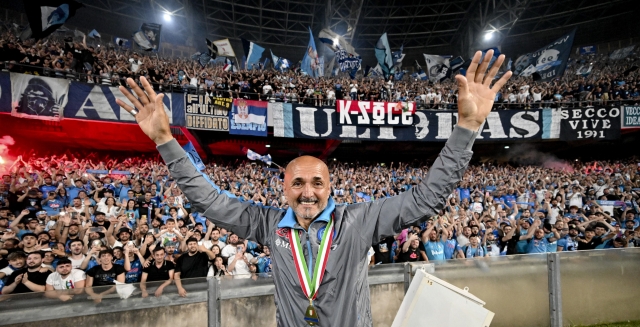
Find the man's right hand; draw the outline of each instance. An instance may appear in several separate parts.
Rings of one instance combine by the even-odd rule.
[[[137,122],[144,133],[153,141],[158,145],[169,142],[173,137],[170,132],[169,119],[164,109],[163,101],[164,94],[157,95],[145,77],[141,77],[140,80],[144,88],[144,90],[139,87],[132,78],[128,78],[127,83],[131,88],[133,92],[137,95],[137,98],[123,86],[119,88],[122,94],[134,105],[138,112],[135,116]],[[117,104],[129,112],[134,109],[122,100],[116,99]]]
[[[186,291],[183,287],[179,287],[178,290],[178,292],[179,296],[184,297],[188,296]]]

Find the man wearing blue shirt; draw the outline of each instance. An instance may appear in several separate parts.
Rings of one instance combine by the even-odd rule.
[[[577,251],[578,243],[577,239],[580,232],[578,228],[574,225],[570,225],[567,230],[563,229],[561,233],[561,237],[557,243],[557,252],[567,251],[571,252],[572,251]]]
[[[57,190],[57,186],[52,184],[52,178],[49,176],[48,176],[44,178],[44,184],[39,187],[40,191],[43,193],[43,197],[44,196],[50,192],[53,191],[55,192]]]
[[[462,201],[465,199],[470,199],[470,190],[467,185],[466,182],[462,182],[460,186],[457,189],[459,197],[459,200]]]
[[[561,237],[560,236],[555,228],[556,227],[552,227],[553,237],[547,239],[544,230],[538,228],[542,222],[540,220],[536,219],[531,227],[536,229],[532,236],[531,234],[526,235],[528,239],[529,238],[526,250],[526,254],[543,253],[547,253],[549,244],[550,243],[554,242]]]
[[[446,228],[441,228],[442,232],[442,235],[440,239],[438,239],[438,232],[435,228],[434,222],[429,220],[428,227],[423,234],[423,238],[424,246],[427,257],[430,261],[437,260],[446,260],[445,253],[445,249],[446,243],[448,236],[448,232]],[[439,225],[442,221],[441,219],[438,221]]]
[[[85,190],[82,181],[78,179],[74,181],[74,186],[66,187],[67,193],[70,199],[73,199],[77,197],[79,192]]]
[[[42,201],[42,206],[43,210],[45,210],[49,216],[53,216],[58,215],[60,211],[63,207],[63,205],[61,201],[55,198],[56,194],[55,192],[50,192],[49,191],[48,196],[45,200]]]

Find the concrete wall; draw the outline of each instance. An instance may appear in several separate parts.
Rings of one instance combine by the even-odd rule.
[[[137,327],[178,326],[201,327],[207,327],[207,302],[174,306],[158,307],[150,309],[136,310],[85,316],[81,316],[70,318],[49,320],[45,322],[33,323],[35,322],[7,325],[11,327],[32,327],[37,325],[41,325],[49,327],[63,327],[74,326],[97,327],[120,327],[124,326]]]
[[[207,302],[170,306],[162,306],[146,309],[75,317],[71,318],[49,320],[41,323],[51,327],[81,326],[98,327],[113,327],[130,326],[141,327],[174,326],[207,327]],[[276,327],[274,296],[263,296],[225,300],[221,301],[221,327],[244,327],[249,326]],[[379,327],[390,326],[402,301],[404,292],[402,283],[374,285],[370,287],[372,303],[371,302],[374,326]],[[7,325],[13,327],[33,327],[34,322]]]
[[[270,295],[250,298],[240,298],[221,301],[221,311],[222,313],[221,326],[226,327],[242,327],[251,326],[272,327],[276,327],[274,297]],[[404,288],[403,283],[393,283],[370,286],[371,304],[374,326],[379,327],[385,327],[391,325],[400,306],[404,295]]]

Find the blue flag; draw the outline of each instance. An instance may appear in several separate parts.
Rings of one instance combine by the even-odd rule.
[[[402,80],[403,76],[404,78],[405,71],[399,71],[401,72],[396,72],[394,75],[394,79],[397,80]]]
[[[319,62],[315,43],[311,29],[309,28],[310,40],[306,51],[301,63],[301,70],[309,76],[315,78],[319,77]]]
[[[97,31],[96,29],[93,29],[87,36],[94,38],[101,38],[101,36]]]
[[[400,70],[401,66],[402,66],[402,62],[405,56],[405,55],[403,52],[403,45],[402,45],[399,51],[396,51],[392,53],[392,54],[394,65],[395,70]]]
[[[387,78],[394,64],[393,58],[386,33],[384,33],[380,38],[376,44],[375,49],[375,55],[377,59],[385,78]]]
[[[417,60],[416,61],[417,69],[417,73],[414,74],[416,75],[414,78],[422,80],[427,80],[427,76],[423,69],[422,68],[419,64]]]
[[[251,69],[259,67],[260,60],[265,49],[258,45],[243,38],[242,39],[243,47],[245,52],[246,58],[246,69],[250,70]]]
[[[75,16],[76,10],[84,6],[84,5],[74,0],[41,0],[39,1],[24,1],[27,17],[31,31],[31,35],[24,35],[25,38],[32,37],[37,40],[46,37],[62,26],[69,18]]]
[[[562,77],[570,54],[576,30],[575,28],[568,34],[563,36],[544,47],[536,51],[519,57],[516,61],[514,75],[525,76],[533,76],[534,81],[543,81],[543,82]]]
[[[270,48],[270,51],[273,63],[274,63],[274,67],[276,70],[280,70],[279,67],[280,62],[280,58],[277,56],[275,56],[271,50]]]

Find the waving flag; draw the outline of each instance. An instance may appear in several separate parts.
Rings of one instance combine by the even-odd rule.
[[[210,58],[214,59],[217,57],[218,53],[218,49],[216,45],[208,39],[206,39],[205,38],[208,51],[208,56],[209,54]]]
[[[380,38],[376,44],[374,49],[375,51],[375,55],[377,59],[381,69],[385,77],[385,78],[389,75],[391,70],[394,65],[394,63],[387,36],[385,32]]]
[[[140,30],[133,35],[133,39],[135,43],[146,51],[156,51],[159,49],[160,41],[160,37],[161,29],[162,25],[158,24],[150,23],[143,23],[140,28]]]
[[[405,55],[403,52],[403,45],[402,45],[399,51],[396,51],[392,53],[394,65],[394,69],[397,71],[399,71],[402,65],[402,62],[405,56]]]
[[[310,40],[306,51],[301,64],[301,70],[309,76],[315,78],[319,77],[319,61],[316,47],[312,32],[309,26]]]
[[[218,55],[221,56],[230,57],[234,57],[236,56],[234,51],[228,39],[223,39],[221,40],[213,41],[218,50]]]
[[[89,32],[88,36],[92,38],[101,38],[101,35],[96,31],[98,30],[94,29],[90,32]]]
[[[534,52],[522,56],[517,59],[515,63],[515,68],[514,75],[525,76],[533,75],[534,80],[547,81],[562,77],[570,54],[576,30],[575,28],[568,34],[563,36],[544,47]]]
[[[271,165],[272,164],[272,160],[271,155],[267,154],[263,156],[245,147],[241,147],[243,153],[246,153],[248,159],[253,160],[258,160],[263,162],[267,164],[267,165]]]
[[[82,7],[84,5],[74,0],[24,0],[24,6],[26,9],[26,14],[31,31],[31,36],[37,40],[48,36],[65,23],[69,18],[74,16],[77,9]]]
[[[339,50],[344,50],[349,54],[353,56],[360,56],[356,52],[353,46],[348,42],[341,36],[328,29],[324,28],[326,29],[321,30],[318,36],[319,40],[331,49],[331,50],[335,52]]]
[[[426,61],[429,80],[434,83],[439,82],[447,78],[449,74],[450,67],[449,56],[432,55],[424,54],[425,61]]]
[[[361,67],[362,60],[351,44],[347,42],[344,38],[328,29],[323,29],[319,34],[319,40],[332,50],[335,55],[335,61],[337,61],[340,71],[348,71],[352,79],[354,79],[357,72]],[[327,73],[333,74],[333,69],[328,69]]]
[[[419,64],[417,60],[416,61],[417,68],[418,70],[416,74],[415,72],[415,76],[414,78],[422,80],[427,80],[427,76],[423,69],[422,68]]]
[[[249,70],[255,68],[259,67],[260,60],[265,49],[258,45],[245,39],[241,39],[242,41],[246,57],[245,69]]]
[[[280,58],[279,57],[274,55],[271,49],[270,50],[270,51],[273,63],[274,63],[274,68],[277,70],[279,70],[278,66],[280,62]]]

